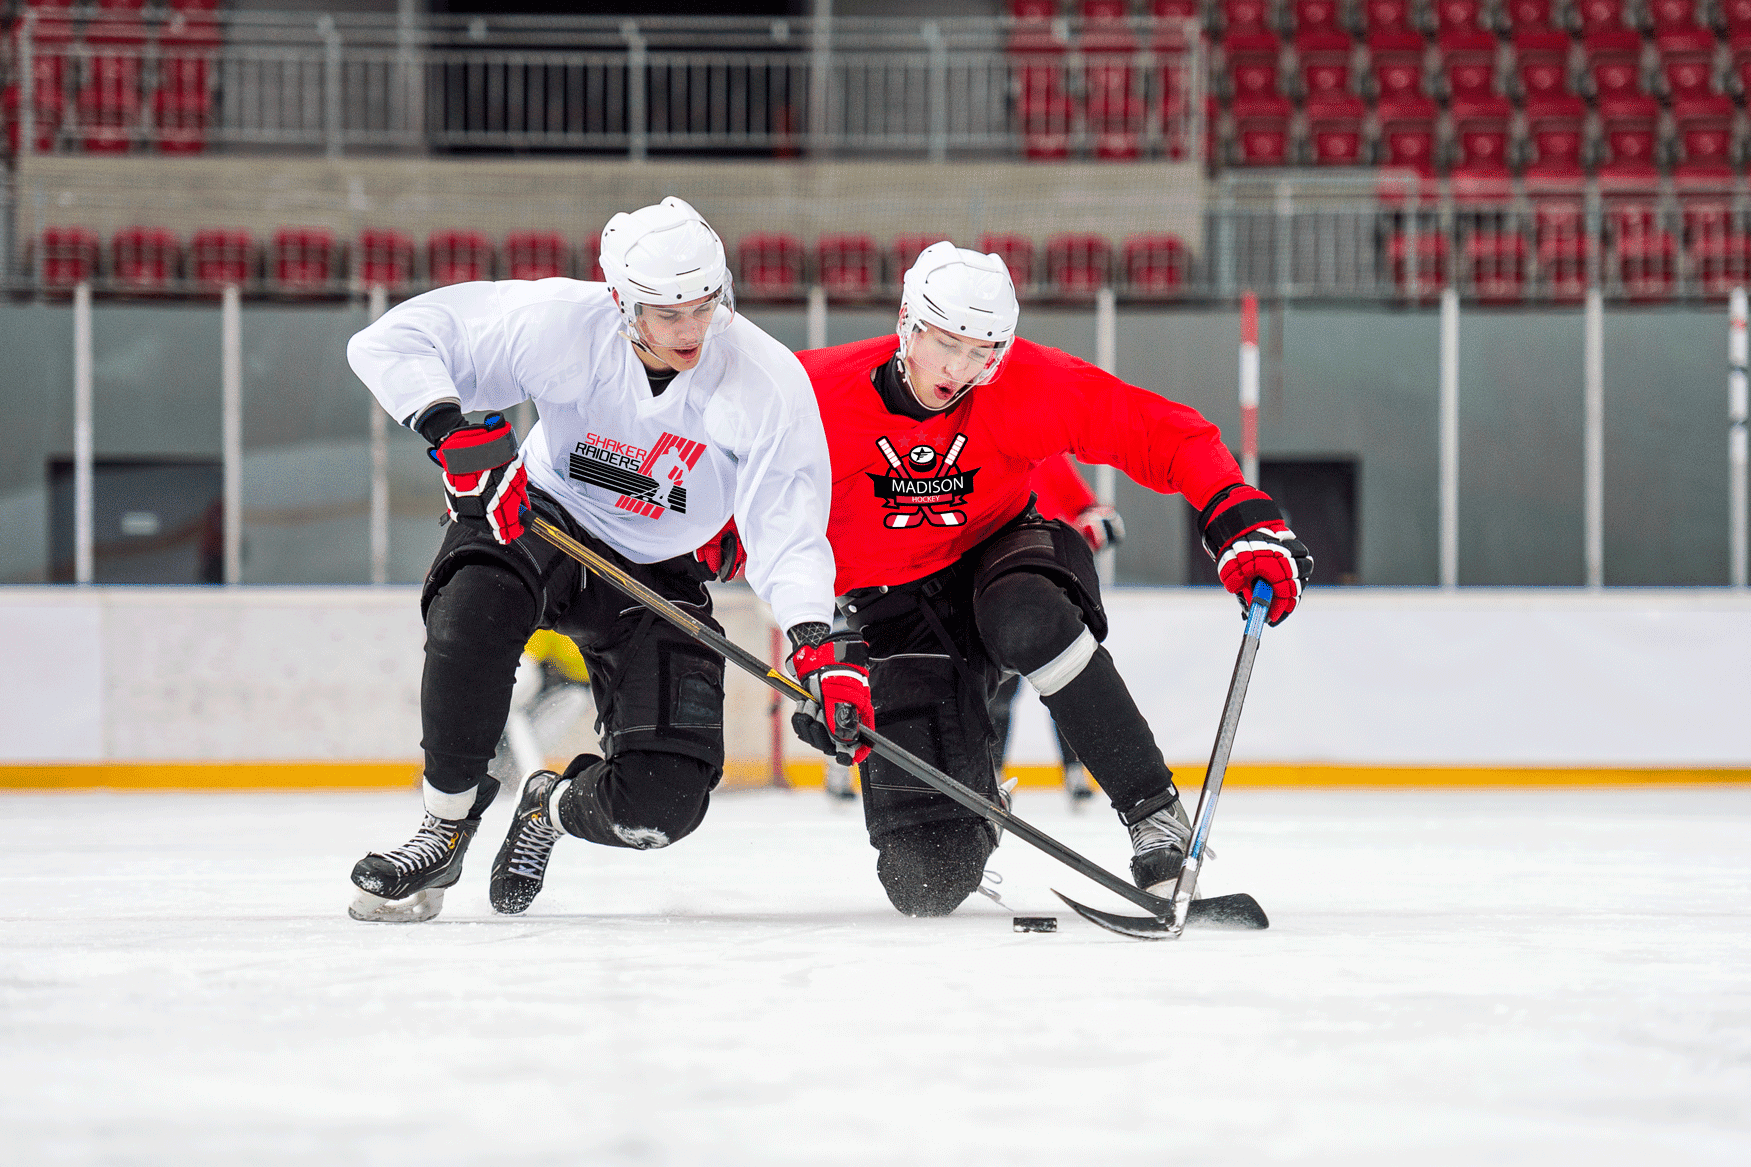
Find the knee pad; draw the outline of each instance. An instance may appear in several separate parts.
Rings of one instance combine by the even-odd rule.
[[[603,844],[644,850],[665,848],[692,833],[702,821],[709,806],[709,793],[720,775],[715,767],[685,755],[651,752],[633,752],[605,761],[594,755],[580,755],[562,776],[572,782],[561,797],[558,806],[560,826],[570,834]]]
[[[975,616],[979,631],[990,654],[1005,668],[1031,677],[1054,664],[1081,641],[1086,640],[1090,655],[1096,642],[1084,623],[1080,608],[1060,585],[1045,575],[1032,571],[1011,571],[988,584],[976,603]]]
[[[894,908],[909,916],[946,916],[978,888],[993,845],[991,833],[982,820],[959,818],[928,822],[889,833],[874,841],[878,849],[877,874]]]
[[[535,601],[517,575],[506,566],[487,560],[467,560],[458,565],[437,591],[426,610],[427,636],[432,643],[446,647],[488,645],[519,656],[536,623]]]

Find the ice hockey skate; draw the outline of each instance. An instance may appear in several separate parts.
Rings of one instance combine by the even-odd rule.
[[[1161,795],[1120,814],[1129,829],[1133,847],[1131,870],[1134,882],[1138,887],[1155,895],[1165,896],[1170,894],[1184,864],[1190,829],[1177,796],[1169,792],[1166,803],[1161,802]]]
[[[406,843],[385,852],[368,854],[355,865],[351,877],[357,892],[347,911],[352,919],[367,922],[405,923],[431,920],[441,912],[445,891],[459,880],[466,851],[481,822],[478,812],[463,820],[441,818],[427,811],[418,832]]]
[[[548,769],[532,773],[525,783],[508,832],[493,864],[489,894],[492,909],[499,914],[520,914],[528,908],[543,886],[544,874],[555,844],[565,833],[550,821],[548,801],[561,776]]]

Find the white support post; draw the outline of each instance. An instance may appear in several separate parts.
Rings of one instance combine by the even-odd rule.
[[[818,158],[826,155],[831,133],[830,115],[833,7],[832,0],[813,0],[808,129],[810,154]]]
[[[1596,286],[1589,289],[1585,304],[1584,339],[1584,535],[1585,584],[1590,588],[1602,588],[1604,581],[1603,541],[1604,493],[1604,449],[1603,426],[1604,379],[1603,368],[1603,306],[1601,290]]]
[[[1256,488],[1259,484],[1259,459],[1258,414],[1260,398],[1260,356],[1258,342],[1258,308],[1256,295],[1249,289],[1242,297],[1241,336],[1239,351],[1239,402],[1242,427],[1242,471],[1245,482]]]
[[[222,293],[221,384],[223,492],[223,538],[224,582],[231,585],[241,583],[242,513],[241,463],[242,459],[242,386],[240,289],[235,285],[227,285]]]
[[[1745,288],[1734,288],[1730,295],[1729,360],[1729,574],[1732,586],[1745,588],[1751,580],[1751,533],[1748,529],[1748,416],[1748,392],[1747,365],[1751,350],[1747,332],[1747,296]]]
[[[1116,374],[1116,300],[1111,286],[1102,286],[1096,295],[1096,363],[1103,371]],[[1113,466],[1103,464],[1095,466],[1095,491],[1098,501],[1109,506],[1114,505],[1116,497],[1116,472]],[[1116,551],[1109,545],[1096,554],[1097,575],[1102,585],[1111,586],[1116,579]]]
[[[1459,308],[1457,291],[1449,286],[1442,292],[1440,322],[1439,458],[1439,569],[1441,586],[1454,589],[1458,583],[1459,391]]]
[[[818,284],[810,287],[807,298],[806,321],[806,347],[810,349],[819,349],[827,346],[827,301],[824,287]]]
[[[89,585],[94,579],[94,457],[92,305],[90,283],[82,281],[75,286],[73,307],[74,339],[73,365],[74,369],[74,526],[75,582]]]
[[[389,501],[387,413],[373,398],[370,405],[370,516],[369,539],[370,573],[371,582],[378,585],[388,583],[389,529]],[[383,285],[373,285],[369,293],[369,316],[373,322],[383,315],[387,307],[387,292]]]

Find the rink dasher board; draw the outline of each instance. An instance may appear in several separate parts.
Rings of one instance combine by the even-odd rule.
[[[1269,633],[1236,747],[1231,781],[1245,785],[1466,785],[1751,780],[1751,742],[1736,730],[1751,690],[1751,595],[1727,589],[1315,589],[1292,618]],[[0,674],[0,785],[371,786],[412,781],[422,634],[413,587],[245,587],[227,588],[38,587],[0,590],[0,633],[9,664]],[[1107,595],[1113,630],[1106,641],[1179,775],[1193,781],[1209,748],[1237,631],[1239,606],[1213,588],[1116,588]],[[770,700],[757,684],[731,677],[726,706],[730,785],[760,784],[770,775]],[[1019,705],[1011,760],[1027,784],[1053,781],[1053,749],[1043,711],[1029,695]],[[759,652],[770,631],[765,609],[745,588],[718,589],[717,614],[733,638]],[[800,743],[785,743],[785,771],[793,784],[818,782],[819,766]]]

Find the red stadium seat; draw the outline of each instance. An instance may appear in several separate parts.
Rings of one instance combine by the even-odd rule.
[[[1514,49],[1514,75],[1516,86],[1528,111],[1557,102],[1566,105],[1577,97],[1570,88],[1568,63],[1570,43],[1565,34],[1546,31],[1523,34],[1516,38]]]
[[[1673,171],[1676,184],[1681,187],[1697,184],[1708,185],[1718,182],[1730,183],[1733,177],[1732,152],[1736,111],[1731,99],[1723,96],[1711,96],[1675,102],[1671,111],[1680,158]]]
[[[1696,0],[1645,0],[1653,31],[1657,38],[1661,33],[1694,31],[1702,27],[1697,19],[1698,7]]]
[[[1657,147],[1660,109],[1651,97],[1638,99],[1620,98],[1608,104],[1601,102],[1600,117],[1602,135],[1609,158],[1599,166],[1597,173],[1603,188],[1620,191],[1650,188],[1657,183]]]
[[[1443,52],[1468,49],[1493,49],[1495,43],[1493,34],[1484,22],[1485,12],[1482,0],[1433,0],[1432,6],[1437,24],[1437,42]]]
[[[1670,296],[1675,287],[1678,251],[1677,242],[1672,232],[1662,229],[1655,206],[1648,204],[1630,203],[1613,206],[1607,216],[1610,231],[1611,247],[1625,294],[1635,300],[1657,300]]]
[[[1075,105],[1070,97],[1063,95],[1033,99],[1023,104],[1020,111],[1024,150],[1027,157],[1038,159],[1061,159],[1068,156],[1075,114]]]
[[[106,54],[92,57],[87,64],[87,84],[80,91],[76,100],[76,111],[83,148],[88,153],[117,153],[127,151],[131,146],[141,107],[139,87],[141,69],[139,57]]]
[[[1380,138],[1381,156],[1379,160],[1382,166],[1409,168],[1428,178],[1434,175],[1435,123],[1437,112],[1433,102],[1423,97],[1402,97],[1389,102],[1382,100],[1376,110]]]
[[[1636,34],[1635,28],[1625,21],[1625,0],[1573,0],[1572,6],[1580,26],[1579,30],[1583,41],[1599,43],[1595,38],[1606,37],[1617,37],[1622,33]]]
[[[570,272],[570,246],[564,235],[557,232],[523,231],[506,234],[502,251],[506,279],[533,280],[568,276]]]
[[[200,153],[206,148],[212,107],[210,96],[204,92],[180,94],[160,88],[153,95],[153,118],[156,129],[155,147],[162,153]]]
[[[272,239],[269,268],[273,283],[282,291],[301,292],[328,290],[339,274],[339,257],[334,232],[322,227],[294,227],[277,230]]]
[[[1047,285],[1052,295],[1069,298],[1091,297],[1111,280],[1112,256],[1111,244],[1103,235],[1084,233],[1069,233],[1055,236],[1048,241],[1046,256]]]
[[[255,243],[249,232],[239,229],[201,229],[191,236],[188,252],[189,277],[204,288],[215,289],[228,285],[244,286],[250,282],[255,266]]]
[[[986,233],[979,238],[978,249],[981,253],[996,254],[1005,262],[1018,293],[1025,293],[1033,288],[1033,276],[1034,244],[1029,237],[1017,234]]]
[[[428,280],[434,286],[440,287],[463,282],[492,280],[493,276],[494,252],[492,244],[482,232],[468,230],[440,230],[429,234],[426,247]]]
[[[823,234],[816,241],[817,269],[819,281],[828,296],[835,299],[868,299],[881,287],[882,266],[880,253],[872,236],[863,233]]]
[[[1548,99],[1536,107],[1529,105],[1526,114],[1527,137],[1532,155],[1523,175],[1529,194],[1558,190],[1565,191],[1578,190],[1584,182],[1582,159],[1586,138],[1586,108],[1578,98],[1569,98],[1563,101]]]
[[[1413,38],[1420,44],[1422,39],[1413,22],[1414,16],[1410,0],[1362,0],[1360,6],[1367,39],[1371,48],[1377,43],[1376,38],[1383,37],[1394,38],[1393,43],[1397,44],[1407,37]]]
[[[1496,85],[1497,48],[1494,41],[1486,38],[1487,42],[1483,47],[1461,43],[1454,45],[1443,44],[1439,51],[1442,72],[1451,101],[1456,104],[1489,100],[1498,96]]]
[[[1176,295],[1182,290],[1191,258],[1182,240],[1175,235],[1163,233],[1135,235],[1128,238],[1123,246],[1124,284],[1130,295],[1145,297],[1163,297]]]
[[[360,232],[357,244],[357,272],[360,283],[367,288],[380,286],[390,291],[398,291],[412,282],[414,275],[414,248],[411,239],[401,232],[389,229],[368,228]]]
[[[1080,0],[1081,15],[1085,22],[1102,23],[1121,23],[1127,20],[1130,14],[1130,6],[1128,0]]]
[[[1423,49],[1421,40],[1411,33],[1413,44],[1407,48],[1370,47],[1370,68],[1372,83],[1378,105],[1384,107],[1407,101],[1421,102],[1426,96],[1423,89]]]
[[[1224,41],[1237,37],[1274,37],[1274,32],[1269,26],[1270,6],[1267,0],[1218,0]]]
[[[70,287],[80,282],[94,280],[99,273],[99,243],[95,234],[81,227],[48,227],[43,231],[40,243],[41,283],[53,287]]]
[[[1466,240],[1465,262],[1472,295],[1483,303],[1515,303],[1523,298],[1526,284],[1528,251],[1525,238],[1517,231],[1477,231]]]
[[[1703,200],[1686,200],[1683,209],[1683,240],[1700,288],[1706,296],[1723,297],[1734,287],[1744,287],[1751,278],[1751,237],[1740,230],[1734,211],[1731,190],[1723,190],[1718,198]]]
[[[1345,94],[1315,100],[1310,98],[1305,107],[1308,141],[1313,163],[1321,166],[1354,165],[1363,162],[1364,126],[1367,110],[1360,99]]]
[[[1455,102],[1452,112],[1454,135],[1458,153],[1453,170],[1454,176],[1500,178],[1504,180],[1508,177],[1509,141],[1513,111],[1504,98],[1490,101]]]
[[[1292,108],[1287,98],[1257,99],[1243,103],[1236,101],[1231,112],[1237,151],[1236,164],[1253,166],[1285,166],[1289,161]]]
[[[1557,27],[1554,18],[1554,0],[1507,0],[1502,6],[1502,12],[1506,19],[1512,36],[1518,38],[1521,34],[1554,31]]]
[[[1575,302],[1583,298],[1588,286],[1588,259],[1590,244],[1587,236],[1585,206],[1578,196],[1570,199],[1540,201],[1534,205],[1534,241],[1542,292],[1546,299],[1563,302]]]
[[[738,243],[739,274],[737,280],[738,293],[754,299],[795,299],[803,294],[804,252],[799,239],[787,233],[762,233],[745,234]]]
[[[1273,100],[1280,96],[1281,47],[1274,37],[1267,35],[1262,38],[1249,38],[1243,43],[1230,43],[1224,53],[1228,80],[1234,105],[1252,101]]]
[[[1409,235],[1401,232],[1392,236],[1388,245],[1388,256],[1392,266],[1395,282],[1401,293],[1415,300],[1427,299],[1437,295],[1448,283],[1448,242],[1445,234],[1430,231],[1418,233],[1413,251]]]
[[[1346,34],[1324,31],[1298,35],[1295,45],[1295,54],[1300,86],[1305,102],[1310,103],[1342,96],[1354,96],[1352,73],[1353,46]]]
[[[111,241],[111,275],[116,284],[132,290],[151,291],[168,289],[179,277],[182,259],[182,245],[178,237],[168,229],[149,227],[131,227],[117,231]]]
[[[1294,19],[1295,33],[1298,40],[1311,34],[1323,34],[1350,39],[1341,22],[1342,13],[1337,0],[1295,0],[1292,6]]]
[[[1134,55],[1115,53],[1107,55],[1090,54],[1085,42],[1086,117],[1096,156],[1107,159],[1130,159],[1140,155],[1147,108],[1143,92],[1143,78],[1135,63]]]

